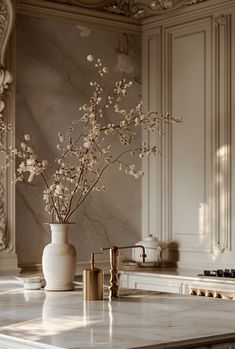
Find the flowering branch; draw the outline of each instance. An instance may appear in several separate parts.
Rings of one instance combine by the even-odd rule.
[[[167,124],[182,122],[182,117],[173,117],[169,115],[159,115],[155,112],[142,112],[142,102],[129,110],[121,107],[121,103],[128,95],[128,91],[133,85],[132,81],[121,80],[114,83],[112,93],[105,98],[103,96],[103,80],[109,69],[103,65],[100,59],[94,61],[94,57],[90,55],[86,59],[93,64],[98,76],[97,81],[90,81],[91,95],[88,103],[83,105],[79,109],[80,117],[72,122],[72,124],[65,133],[59,132],[57,148],[60,155],[56,159],[56,164],[51,177],[47,179],[44,173],[50,169],[47,160],[39,160],[39,157],[29,145],[31,140],[28,134],[24,135],[24,140],[20,139],[20,148],[4,147],[4,141],[0,145],[0,151],[7,153],[6,166],[9,166],[10,161],[19,160],[16,169],[16,176],[15,181],[22,181],[27,174],[27,181],[32,182],[35,176],[41,175],[46,187],[43,194],[46,210],[57,222],[64,223],[69,221],[74,213],[78,210],[92,191],[105,190],[104,186],[99,184],[106,170],[115,163],[119,165],[119,169],[136,178],[143,176],[143,171],[135,169],[135,164],[122,160],[124,156],[137,154],[141,159],[145,156],[161,154],[157,146],[150,147],[144,144],[140,147],[133,148],[132,143],[136,136],[136,129],[141,128],[153,132],[158,132],[160,136],[165,135]],[[11,125],[5,125],[2,119],[0,119],[0,133],[2,137],[11,131]],[[117,117],[115,123],[105,123],[104,114],[106,110],[112,113]],[[111,140],[115,136],[120,142],[120,152],[116,154],[112,148]]]

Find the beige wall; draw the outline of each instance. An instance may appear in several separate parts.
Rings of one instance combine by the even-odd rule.
[[[128,34],[128,55],[123,55],[122,51],[127,45],[125,36],[122,31],[81,23],[71,24],[33,17],[18,15],[16,29],[16,128],[17,134],[31,133],[34,146],[44,158],[53,159],[56,149],[58,131],[65,130],[72,120],[78,117],[78,107],[88,101],[89,95],[89,81],[94,78],[94,72],[86,59],[88,53],[101,58],[105,65],[110,66],[110,73],[106,81],[106,94],[110,92],[111,82],[125,76],[129,79],[140,80],[140,36]],[[70,240],[76,246],[79,261],[88,260],[89,253],[111,244],[132,244],[138,240],[141,234],[141,182],[120,173],[117,168],[110,170],[105,179],[107,190],[101,193],[92,194],[90,198],[74,218],[77,225],[72,226]],[[19,265],[29,265],[41,262],[42,249],[50,240],[49,227],[42,224],[50,219],[44,211],[42,200],[42,184],[37,180],[30,185],[19,183],[16,193],[16,228],[17,250]],[[130,94],[129,105],[137,103],[141,85],[137,84]],[[106,114],[107,120],[112,120],[112,115]],[[141,141],[140,135],[137,136],[137,144]]]

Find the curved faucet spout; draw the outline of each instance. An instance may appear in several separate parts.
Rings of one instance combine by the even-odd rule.
[[[142,245],[132,245],[130,246],[126,246],[118,247],[118,249],[122,249],[135,248],[142,248],[143,253],[141,253],[143,254],[139,256],[142,257],[143,261],[143,263],[145,263],[145,259],[147,256],[145,252],[145,247]]]

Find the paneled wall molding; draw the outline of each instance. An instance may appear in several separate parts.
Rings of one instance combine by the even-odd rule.
[[[174,126],[162,143],[163,159],[158,165],[161,169],[157,168],[155,160],[150,160],[144,167],[146,173],[143,183],[143,235],[145,237],[147,226],[153,234],[155,230],[166,245],[168,241],[176,242],[174,257],[180,267],[198,268],[198,266],[211,268],[228,267],[233,268],[235,264],[234,251],[235,246],[233,226],[234,206],[233,192],[231,183],[235,165],[232,161],[232,154],[234,125],[232,119],[234,105],[231,92],[234,91],[234,47],[235,0],[214,0],[196,5],[192,10],[184,9],[178,10],[173,18],[172,14],[143,20],[143,64],[150,67],[143,67],[144,100],[147,107],[154,105],[163,113],[181,113],[184,118],[183,124]],[[157,53],[149,49],[149,44],[153,38],[157,41],[157,35],[160,35],[161,46],[157,48],[162,51],[160,67]],[[159,83],[161,87],[161,103],[154,104],[158,99]],[[150,141],[145,134],[144,140]],[[150,184],[155,178],[155,185]],[[161,197],[160,204],[157,197]]]
[[[88,23],[92,23],[98,25],[105,26],[115,30],[119,29],[121,31],[136,33],[141,33],[141,25],[140,21],[134,18],[129,18],[122,16],[118,16],[107,12],[73,6],[71,4],[59,3],[51,1],[39,0],[20,0],[17,5],[17,13],[26,15],[51,19],[58,20],[66,21],[70,23],[77,23],[78,21]]]
[[[213,21],[214,35],[214,96],[214,146],[213,151],[215,168],[213,181],[214,185],[214,228],[213,230],[214,234],[215,248],[222,253],[227,250],[231,250],[232,235],[231,232],[231,16],[222,14],[219,16],[215,16]]]
[[[17,270],[17,257],[15,251],[15,238],[14,215],[14,190],[11,185],[13,168],[9,168],[3,173],[1,173],[0,180],[0,271],[5,270]],[[14,23],[14,6],[10,0],[1,0],[0,3],[0,122],[2,121],[6,124],[13,122],[12,115],[13,117],[14,102],[12,98],[11,90],[12,76],[8,69],[9,58],[7,55],[8,45],[13,27]],[[2,153],[0,160],[1,167],[4,165],[6,161]],[[14,139],[8,137],[7,141],[9,145],[14,143]],[[1,137],[0,140],[2,142]]]
[[[201,125],[202,129],[197,131],[201,133],[202,140],[199,135],[198,141],[203,143],[201,161],[205,164],[201,174],[203,182],[201,186],[202,194],[202,202],[199,207],[201,219],[200,228],[202,234],[206,234],[211,228],[211,216],[209,203],[211,198],[210,179],[212,164],[210,160],[211,134],[208,126],[211,124],[210,93],[211,79],[209,67],[210,67],[211,55],[210,49],[208,44],[211,33],[211,20],[207,18],[205,19],[199,19],[190,23],[177,24],[164,30],[164,41],[165,45],[164,60],[165,63],[163,68],[165,72],[164,83],[163,90],[164,88],[164,112],[172,114],[179,112],[180,108],[188,109],[187,104],[190,102],[182,96],[176,97],[178,86],[175,76],[178,70],[182,69],[181,64],[175,54],[183,48],[179,45],[187,40],[194,41],[202,48],[201,57],[198,61],[202,60],[202,64],[201,68],[204,72],[202,78],[202,114],[196,116],[201,119]],[[163,151],[165,155],[163,159],[162,178],[163,195],[162,198],[162,225],[164,241],[178,241],[180,253],[187,252],[198,253],[206,253],[210,252],[210,247],[207,243],[200,247],[197,243],[191,244],[188,242],[190,238],[196,242],[196,235],[200,233],[192,226],[190,232],[187,227],[180,231],[175,222],[175,212],[180,204],[176,204],[175,200],[181,200],[175,180],[176,172],[177,160],[180,154],[176,154],[176,160],[173,151],[173,147],[182,141],[177,138],[177,125],[170,128],[166,137],[164,138]],[[192,112],[185,113],[185,124],[193,122]],[[190,124],[184,130],[185,133],[190,132]],[[197,92],[192,84],[192,94]],[[183,44],[184,50],[187,50],[187,44]],[[185,219],[182,211],[182,215],[181,220]],[[178,98],[183,98],[179,104]],[[196,58],[196,50],[194,55]],[[178,127],[185,127],[183,125]]]
[[[8,228],[7,230],[7,223],[6,204],[5,206],[6,198],[6,188],[4,175],[0,172],[0,251],[5,250],[3,251],[7,251],[11,250],[10,244],[11,244]],[[4,100],[6,91],[8,90],[8,84],[12,82],[12,78],[10,73],[6,70],[2,69],[0,69],[0,124],[3,119],[5,104]],[[0,142],[2,142],[2,137],[0,137]],[[1,162],[3,164],[4,160],[3,158]]]
[[[143,162],[144,176],[142,182],[142,227],[143,235],[146,236],[150,233],[162,240],[163,240],[162,231],[163,233],[162,226],[161,205],[162,199],[161,185],[162,179],[162,158],[159,156],[150,157],[146,157]],[[143,98],[145,102],[144,109],[149,110],[156,111],[161,114],[162,109],[162,75],[162,58],[161,54],[162,50],[162,32],[160,27],[143,34],[143,44],[142,48],[143,52],[142,58],[143,56],[142,67],[143,75],[148,77],[147,80],[149,82],[143,84]],[[157,144],[160,149],[162,148],[161,139],[157,133],[150,133],[145,131],[143,135],[143,141],[150,146]]]
[[[0,0],[0,61],[1,67],[4,67],[6,51],[6,49],[9,39],[11,31],[13,26],[14,14],[13,6],[10,0]],[[3,84],[4,86],[4,81]]]

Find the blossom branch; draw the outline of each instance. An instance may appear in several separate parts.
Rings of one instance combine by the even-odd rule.
[[[44,160],[39,160],[38,156],[29,145],[30,137],[27,133],[22,140],[17,136],[21,143],[19,149],[4,146],[3,138],[12,130],[11,125],[6,125],[0,119],[0,150],[6,153],[6,168],[11,161],[19,160],[19,164],[16,168],[16,181],[26,180],[31,183],[35,176],[41,175],[45,188],[42,199],[46,202],[45,208],[54,222],[54,217],[61,223],[68,222],[71,217],[85,201],[92,190],[104,189],[104,185],[100,187],[99,182],[106,170],[115,163],[119,164],[119,169],[138,179],[144,173],[136,169],[135,164],[122,160],[123,156],[129,154],[138,154],[141,159],[144,155],[161,154],[160,150],[155,146],[150,147],[145,144],[141,147],[132,148],[132,143],[136,135],[135,128],[141,128],[153,132],[158,132],[161,137],[166,133],[168,124],[182,122],[182,117],[175,117],[168,115],[158,115],[155,111],[147,112],[142,112],[142,103],[138,104],[129,110],[121,107],[121,102],[128,94],[129,90],[133,84],[124,78],[114,83],[112,92],[108,96],[104,96],[103,79],[108,72],[108,68],[103,65],[100,59],[94,61],[94,57],[90,55],[86,58],[90,62],[94,62],[94,66],[98,75],[98,80],[90,82],[92,89],[89,101],[79,108],[80,118],[74,120],[65,133],[58,132],[59,142],[56,147],[61,151],[60,157],[56,158],[57,164],[52,174],[48,162]],[[119,117],[114,123],[105,123],[103,117],[105,109]],[[114,155],[110,140],[114,137],[120,141],[120,154]],[[77,128],[73,126],[78,123],[84,127],[76,133]],[[50,176],[43,175],[50,170]]]
[[[83,196],[82,200],[78,201],[75,207],[74,208],[66,218],[66,222],[65,220],[66,223],[68,220],[72,215],[82,204],[86,199],[89,194],[93,189],[95,186],[100,180],[102,176],[105,171],[110,165],[115,163],[116,162],[124,155],[130,152],[137,151],[138,149],[140,150],[143,148],[135,148],[133,149],[129,149],[124,151],[120,154],[113,160],[109,163],[105,165],[97,177],[97,178],[95,181],[84,196]]]

